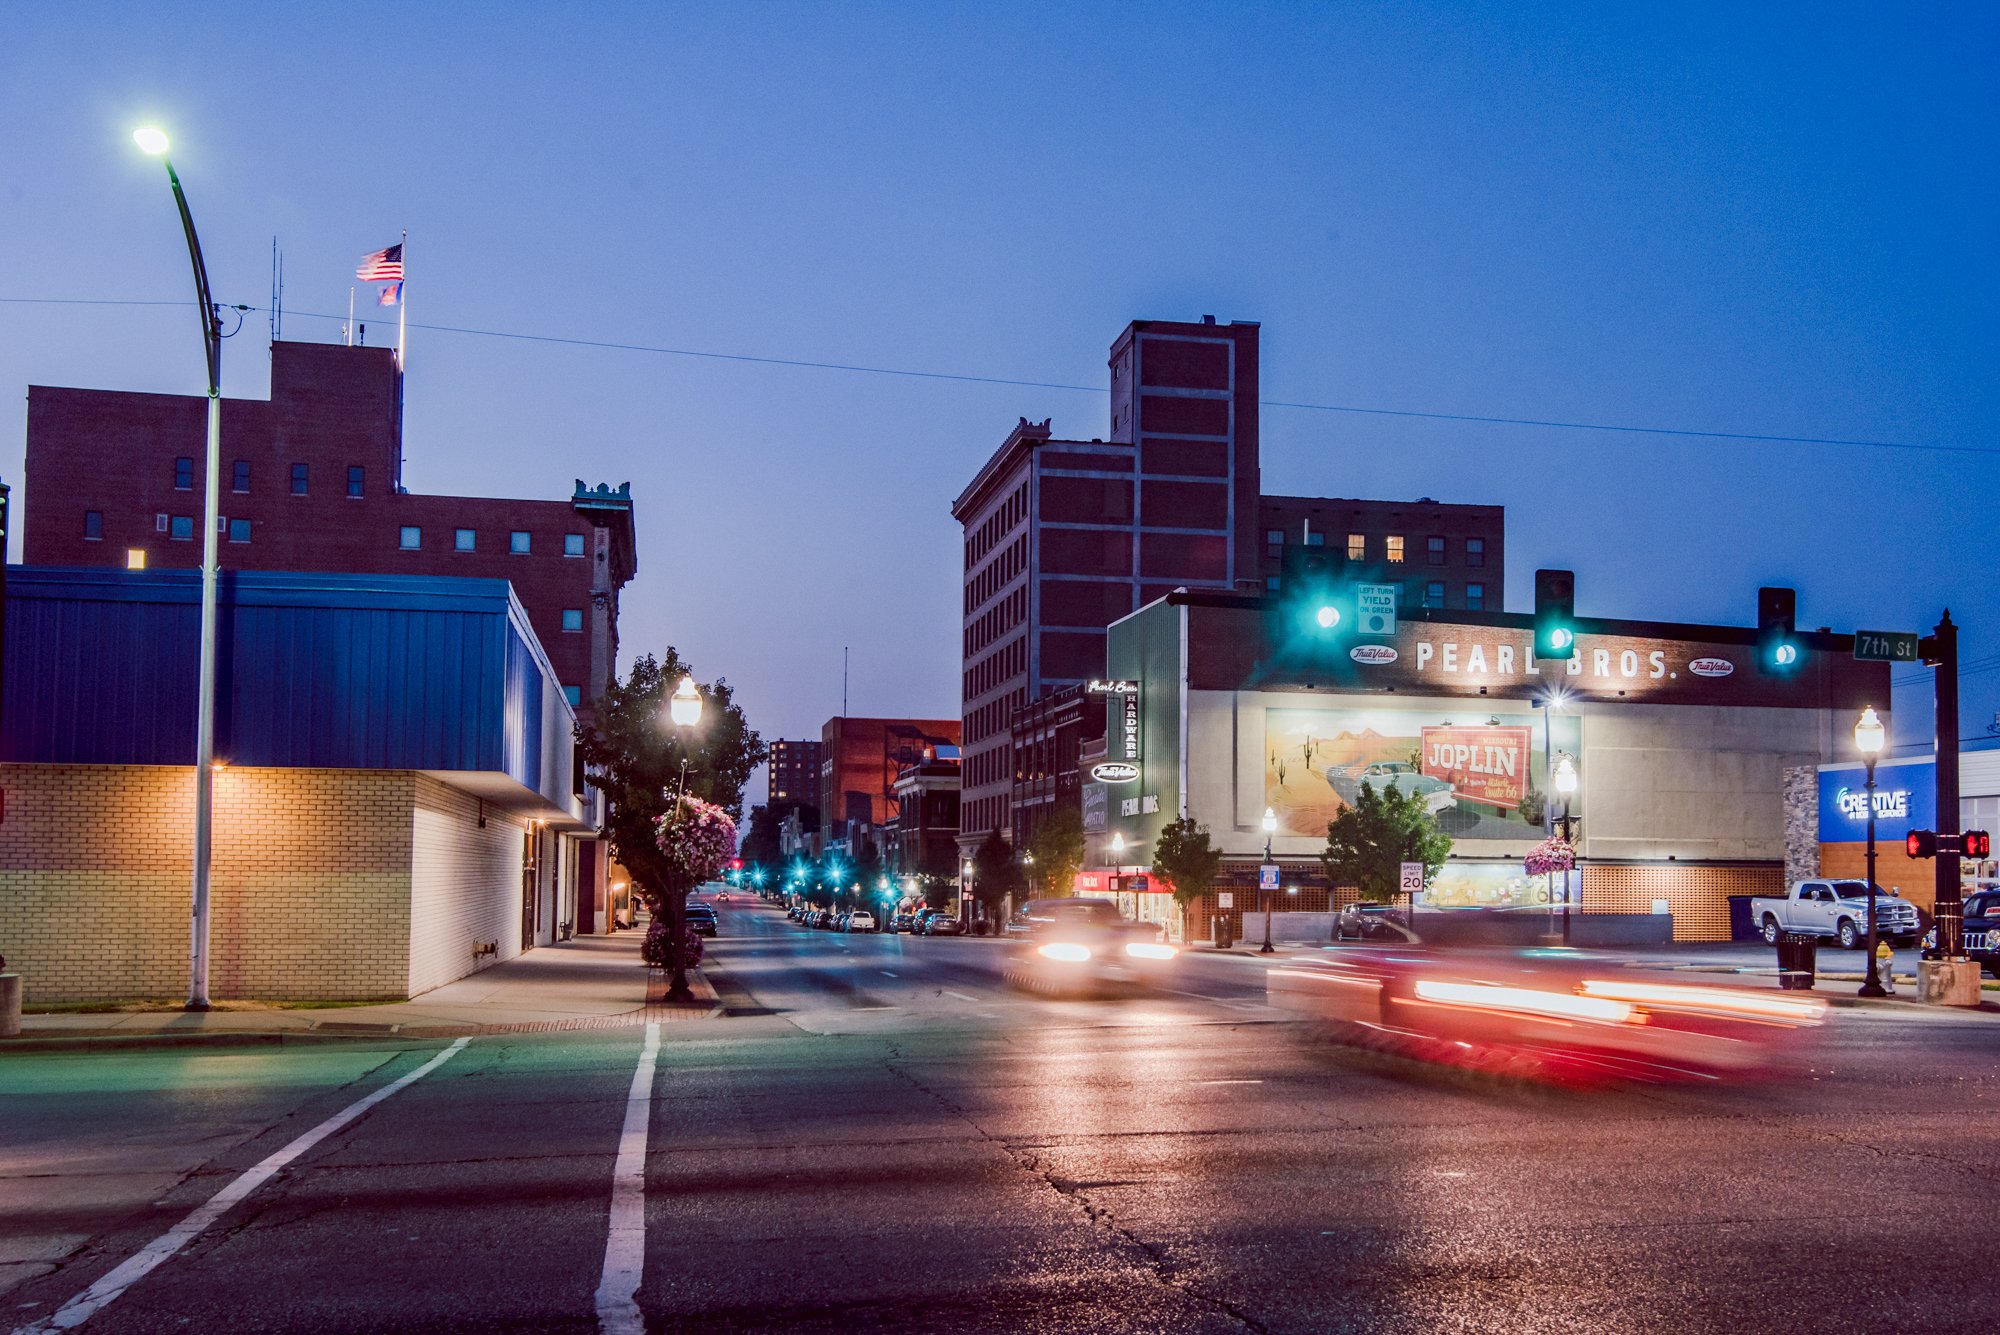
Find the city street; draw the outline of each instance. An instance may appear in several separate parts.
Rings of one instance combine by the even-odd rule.
[[[1980,1331],[2000,1321],[1983,1239],[2000,1226],[2000,1021],[1985,1014],[1840,1009],[1810,1074],[1780,1086],[1575,1093],[1500,1084],[1337,1051],[1263,1005],[1262,963],[1250,955],[1191,958],[1168,990],[1086,1001],[1030,997],[1002,984],[996,942],[807,932],[757,901],[724,905],[708,964],[726,1013],[698,1024],[291,1047],[0,1054],[0,1329],[153,1332],[637,1329],[607,1273],[629,1246],[647,1330],[1134,1331]],[[622,1149],[644,1196],[614,1192]],[[646,1137],[641,1180],[627,1112]],[[633,1087],[655,1042],[658,1069]]]

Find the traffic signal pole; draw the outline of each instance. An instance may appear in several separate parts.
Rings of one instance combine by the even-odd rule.
[[[1981,967],[1964,955],[1960,868],[1959,725],[1957,628],[1947,609],[1924,647],[1926,660],[1935,667],[1937,842],[1933,917],[1937,937],[1934,958],[1919,960],[1919,996],[1925,1002],[1976,1007],[1981,1001]]]

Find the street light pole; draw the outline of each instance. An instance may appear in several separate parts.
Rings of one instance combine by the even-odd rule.
[[[678,819],[686,792],[686,777],[688,762],[686,734],[700,722],[704,702],[701,692],[691,675],[684,675],[669,698],[667,711],[672,724],[682,735],[678,740],[682,755],[679,784],[670,818]],[[672,1001],[692,1001],[692,993],[686,979],[686,951],[685,890],[669,895],[669,984],[666,999]]]
[[[1266,877],[1263,867],[1275,868],[1272,852],[1272,841],[1276,826],[1275,809],[1267,807],[1261,822],[1266,838],[1263,860],[1259,877],[1259,890],[1264,909],[1264,938],[1259,953],[1264,954],[1274,953],[1272,938],[1272,909],[1269,890],[1265,885],[1266,879],[1275,880],[1275,876]]]
[[[185,1009],[204,1012],[210,1008],[209,985],[210,904],[212,848],[214,713],[218,564],[220,381],[221,332],[200,245],[183,189],[168,155],[168,137],[155,127],[137,129],[132,138],[143,151],[162,159],[183,227],[193,269],[208,381],[195,773],[195,799],[189,989]]]
[[[1878,976],[1876,955],[1877,943],[1876,874],[1876,825],[1875,796],[1877,759],[1885,740],[1885,730],[1873,706],[1867,706],[1854,730],[1855,744],[1862,755],[1865,768],[1866,829],[1867,932],[1866,937],[1867,975],[1857,994],[1864,997],[1885,997],[1887,993]]]
[[[1562,799],[1563,809],[1559,824],[1563,841],[1572,848],[1571,871],[1563,872],[1564,882],[1562,901],[1562,940],[1568,944],[1570,901],[1568,880],[1570,873],[1577,870],[1574,858],[1574,827],[1571,812],[1571,804],[1578,787],[1578,778],[1573,757],[1565,751],[1556,766],[1552,785]]]

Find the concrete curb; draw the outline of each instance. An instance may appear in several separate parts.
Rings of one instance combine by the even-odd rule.
[[[57,1037],[17,1037],[0,1041],[0,1059],[9,1054],[65,1052],[103,1052],[204,1047],[252,1047],[282,1045],[330,1045],[431,1040],[413,1039],[398,1033],[322,1033],[309,1030],[239,1031],[74,1034]]]

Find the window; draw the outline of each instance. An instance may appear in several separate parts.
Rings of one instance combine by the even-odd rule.
[[[132,570],[143,570],[147,568],[147,552],[143,549],[136,548],[126,550],[126,568]]]
[[[1268,591],[1277,591],[1281,585],[1281,579],[1277,576],[1266,576],[1266,586]]]
[[[1440,581],[1431,581],[1426,584],[1424,593],[1423,606],[1427,608],[1443,608],[1445,596],[1445,584]]]
[[[1466,586],[1465,605],[1468,610],[1483,610],[1484,604],[1484,583],[1468,583]]]
[[[1433,535],[1426,539],[1427,564],[1434,566],[1441,566],[1446,564],[1446,539],[1440,535]]]
[[[1347,540],[1347,558],[1352,561],[1360,561],[1365,559],[1367,544],[1365,535],[1358,533],[1349,533]]]
[[[1465,543],[1465,564],[1470,567],[1484,567],[1485,544],[1483,538],[1466,538]]]
[[[1310,533],[1305,536],[1305,545],[1309,547],[1323,547],[1325,544],[1325,533]]]
[[[403,526],[400,528],[399,545],[400,550],[419,550],[421,546],[422,531],[420,526]]]
[[[251,539],[251,521],[246,518],[230,518],[228,522],[227,534],[229,542],[236,544],[248,544]]]
[[[1404,538],[1400,535],[1390,535],[1385,538],[1387,563],[1400,564],[1404,559]]]
[[[173,541],[192,541],[195,524],[191,516],[171,516],[170,525],[170,536]]]
[[[583,625],[583,615],[581,609],[570,608],[562,610],[562,631],[572,633],[581,632]]]
[[[567,701],[572,707],[579,707],[581,703],[581,687],[574,685],[568,685],[563,687],[564,694]]]
[[[584,535],[577,533],[570,533],[565,535],[563,553],[567,557],[580,557],[585,556]]]
[[[364,493],[365,470],[362,466],[350,465],[347,470],[347,486],[346,495],[350,498],[361,498]]]
[[[1266,535],[1267,545],[1275,547],[1282,546],[1286,537],[1283,529],[1268,529]]]
[[[510,552],[514,554],[529,554],[531,550],[531,537],[529,531],[511,531],[510,538]]]
[[[290,490],[293,495],[308,495],[309,473],[309,466],[305,463],[292,463],[290,471]]]
[[[86,511],[84,518],[84,539],[90,541],[102,541],[102,511]]]
[[[234,461],[232,471],[232,489],[235,493],[246,494],[250,491],[251,466],[249,461],[241,459]]]
[[[460,528],[455,531],[455,550],[462,552],[473,552],[476,548],[476,531],[468,528]]]
[[[191,490],[193,485],[193,461],[191,457],[179,457],[174,462],[174,488],[182,490]]]

